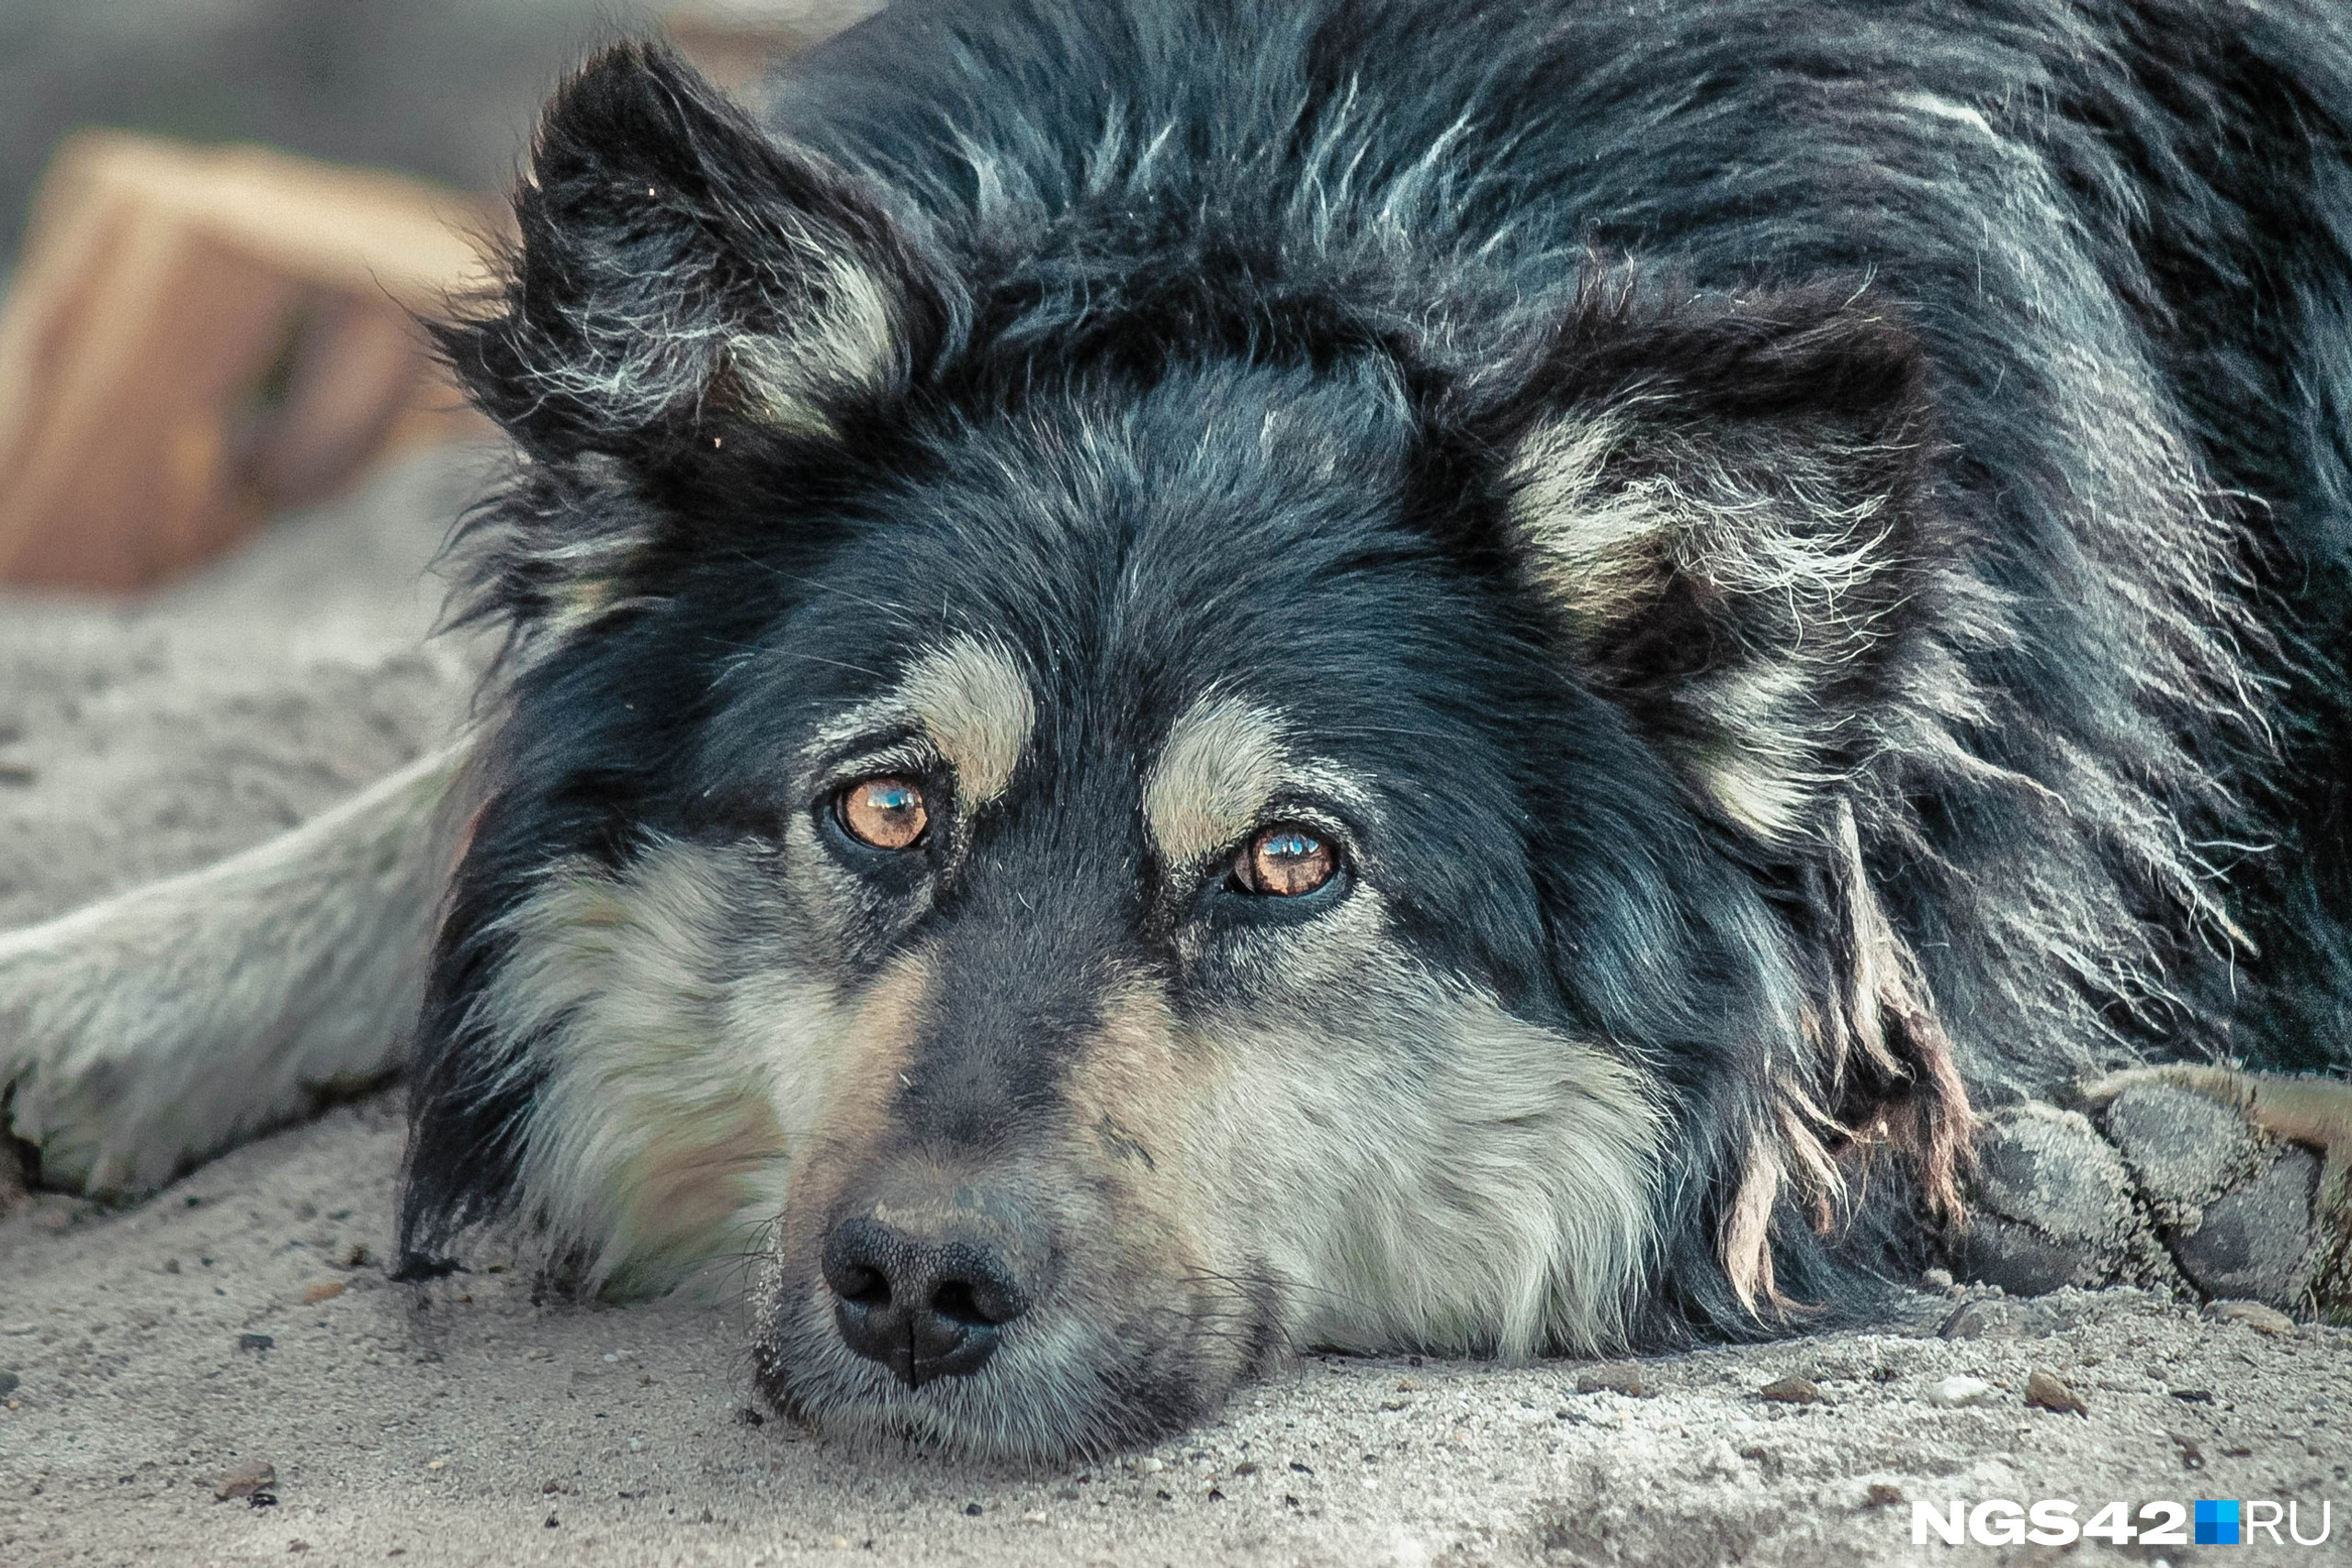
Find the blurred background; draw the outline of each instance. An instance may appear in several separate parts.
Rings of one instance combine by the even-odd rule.
[[[724,86],[750,93],[762,64],[837,29],[874,6],[854,0],[0,0],[0,585],[134,592],[175,579],[248,538],[268,514],[336,494],[383,455],[465,432],[410,319],[474,279],[476,251],[502,224],[498,197],[519,165],[537,108],[566,68],[615,38],[662,32]]]
[[[658,27],[662,10],[644,0],[0,0],[0,251],[14,260],[37,179],[67,134],[88,125],[108,126],[208,142],[254,141],[317,157],[403,170],[466,189],[494,190],[509,175],[535,108],[565,64],[598,40]]]

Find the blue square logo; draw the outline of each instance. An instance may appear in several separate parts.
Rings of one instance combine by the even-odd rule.
[[[2195,1503],[2195,1541],[2199,1544],[2241,1544],[2241,1505],[2235,1500],[2213,1501],[2200,1500]]]

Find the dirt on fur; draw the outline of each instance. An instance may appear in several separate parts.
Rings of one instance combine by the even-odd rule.
[[[752,1409],[740,1278],[626,1310],[565,1303],[540,1292],[528,1256],[481,1249],[471,1271],[424,1287],[384,1278],[401,1134],[396,1095],[361,1101],[231,1155],[124,1213],[40,1194],[0,1223],[0,1563],[778,1563],[842,1552],[920,1563],[1760,1563],[2093,1560],[2113,1549],[1914,1545],[1914,1504],[2065,1498],[2082,1506],[2222,1497],[2296,1502],[2306,1537],[2331,1506],[2328,1544],[2259,1550],[2254,1561],[2352,1561],[2352,1332],[2251,1313],[2215,1317],[2160,1289],[2064,1290],[2031,1299],[1933,1282],[1876,1326],[1600,1368],[1307,1357],[1238,1397],[1215,1422],[1148,1451],[1017,1472],[828,1444]],[[436,601],[420,577],[450,518],[480,482],[482,454],[442,454],[393,471],[347,504],[280,525],[242,558],[147,606],[0,598],[0,925],[34,920],[134,881],[191,866],[298,821],[420,752],[462,719],[476,650],[419,641]],[[2117,1560],[2199,1562],[2211,1553],[2138,1544]]]

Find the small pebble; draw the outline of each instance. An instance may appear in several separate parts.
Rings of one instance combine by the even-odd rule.
[[[274,1346],[274,1337],[260,1333],[248,1332],[238,1335],[237,1347],[240,1350],[257,1352],[270,1350]]]
[[[831,1550],[841,1551],[847,1550],[850,1544],[848,1539],[844,1536],[836,1535],[831,1539],[829,1545]]]
[[[1036,1526],[1043,1526],[1049,1523],[1048,1516],[1044,1511],[1030,1511],[1022,1515],[1022,1523]]]
[[[20,1386],[21,1381],[18,1374],[11,1371],[0,1371],[0,1399],[13,1393]]]
[[[1645,1393],[1639,1364],[1628,1361],[1607,1363],[1589,1368],[1579,1373],[1577,1385],[1578,1393],[1611,1392],[1632,1397],[1639,1397]]]
[[[1992,1385],[1984,1379],[1964,1375],[1954,1375],[1941,1380],[1928,1391],[1926,1397],[1929,1404],[1944,1408],[1955,1408],[1981,1403],[1992,1393]]]
[[[314,1305],[335,1298],[345,1293],[348,1287],[346,1282],[342,1280],[321,1280],[308,1285],[301,1293],[304,1304]]]
[[[264,1460],[241,1463],[225,1473],[216,1486],[216,1502],[248,1496],[273,1487],[277,1479],[273,1463]]]
[[[2226,1300],[2213,1302],[2206,1308],[2206,1315],[2217,1321],[2242,1323],[2264,1334],[2281,1337],[2294,1335],[2295,1322],[2285,1314],[2263,1303],[2243,1300]]]
[[[968,1517],[980,1517],[984,1511],[982,1506],[978,1501],[967,1503],[963,1510],[964,1514]]]
[[[1971,1303],[1962,1305],[1948,1316],[1939,1330],[1939,1337],[1949,1340],[1983,1338],[1995,1325],[1994,1314],[1984,1303]]]
[[[1872,1507],[1884,1507],[1899,1506],[1905,1500],[1900,1487],[1883,1481],[1870,1483],[1866,1496],[1866,1506]]]
[[[365,1243],[353,1243],[339,1250],[332,1259],[335,1267],[350,1269],[364,1267],[372,1260],[371,1248]]]
[[[1164,1461],[1154,1456],[1143,1456],[1132,1461],[1130,1468],[1141,1473],[1149,1474],[1162,1472],[1166,1467]]]
[[[2059,1413],[2087,1416],[2089,1410],[2088,1404],[2055,1374],[2041,1369],[2034,1369],[2030,1372],[2025,1396],[2026,1404]]]
[[[1948,1291],[1954,1285],[1954,1279],[1950,1270],[1939,1267],[1926,1269],[1921,1278],[1921,1286],[1923,1290],[1937,1292]]]
[[[1810,1379],[1798,1375],[1791,1375],[1768,1383],[1759,1392],[1759,1397],[1770,1402],[1797,1404],[1812,1404],[1820,1399],[1819,1389]]]

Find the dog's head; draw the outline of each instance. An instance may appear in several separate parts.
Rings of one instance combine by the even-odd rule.
[[[484,521],[483,602],[519,638],[438,952],[418,1072],[403,1243],[416,1256],[518,1202],[609,1288],[660,1288],[708,1258],[752,1254],[764,1388],[821,1426],[1009,1454],[1099,1450],[1189,1419],[1268,1356],[1297,1343],[1515,1354],[1618,1345],[1641,1325],[1770,1312],[1798,1200],[1827,1197],[1842,1150],[1874,1134],[1948,1163],[1955,1105],[1908,963],[1868,890],[1851,783],[1923,657],[1905,618],[1932,592],[1917,354],[1883,317],[1829,295],[1681,302],[1626,285],[1588,286],[1482,336],[1363,289],[1360,255],[1271,273],[1146,249],[1108,261],[1084,211],[923,216],[878,181],[772,141],[662,56],[622,51],[573,83],[545,126],[506,291],[447,337],[457,365],[526,459]]]

